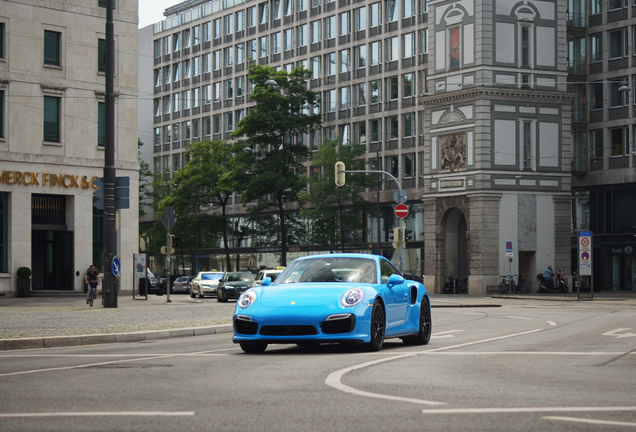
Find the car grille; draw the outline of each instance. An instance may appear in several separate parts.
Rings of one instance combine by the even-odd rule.
[[[316,327],[309,325],[290,325],[282,326],[262,326],[260,333],[261,335],[276,336],[293,336],[316,335],[317,333]]]
[[[354,329],[355,325],[355,315],[352,314],[347,317],[343,317],[342,319],[336,319],[325,321],[321,323],[321,329],[323,333],[328,334],[333,334],[346,333],[350,332]]]
[[[241,334],[256,335],[258,328],[258,324],[254,322],[242,320],[235,318],[234,321],[234,328],[237,333]]]

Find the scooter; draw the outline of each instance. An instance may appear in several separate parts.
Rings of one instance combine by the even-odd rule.
[[[557,286],[554,285],[552,278],[546,279],[542,272],[537,274],[537,278],[540,282],[539,293],[546,293],[551,290],[559,291],[565,293],[569,293],[569,288],[567,282],[567,280],[557,274]]]

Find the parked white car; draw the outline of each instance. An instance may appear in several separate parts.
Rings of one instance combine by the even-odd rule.
[[[270,277],[272,281],[273,282],[284,269],[284,267],[280,267],[276,269],[266,269],[259,271],[255,279],[256,281],[256,285],[261,285],[262,280],[266,278],[266,277]]]
[[[216,294],[219,281],[223,276],[225,272],[213,271],[206,271],[202,272],[199,272],[195,278],[190,283],[190,294],[193,299],[197,296],[202,299],[206,295]]]

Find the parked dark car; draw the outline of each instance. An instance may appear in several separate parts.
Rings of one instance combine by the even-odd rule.
[[[227,272],[219,282],[217,289],[217,302],[226,302],[230,299],[238,299],[241,294],[248,289],[256,285],[256,282],[251,272],[247,271],[243,272]]]
[[[160,288],[160,282],[159,278],[152,273],[149,269],[145,269],[147,270],[147,276],[145,280],[146,282],[146,286],[148,290],[148,294],[162,295],[162,292]],[[140,294],[142,291],[140,287]],[[142,283],[140,280],[140,284]]]

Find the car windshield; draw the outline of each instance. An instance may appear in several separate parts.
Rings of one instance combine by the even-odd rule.
[[[241,281],[247,282],[251,282],[255,281],[251,273],[247,272],[243,273],[228,273],[226,278],[225,281],[230,282],[236,282]]]
[[[185,277],[177,277],[179,278],[175,279],[175,282],[184,282],[188,279]]]
[[[376,283],[377,277],[376,264],[374,260],[362,258],[346,258],[348,257],[332,258],[326,257],[324,258],[314,258],[298,260],[294,261],[276,280],[276,284],[283,284],[301,282],[329,282]]]
[[[221,273],[209,273],[205,274],[202,274],[201,276],[201,280],[217,280],[221,279],[222,275]]]

